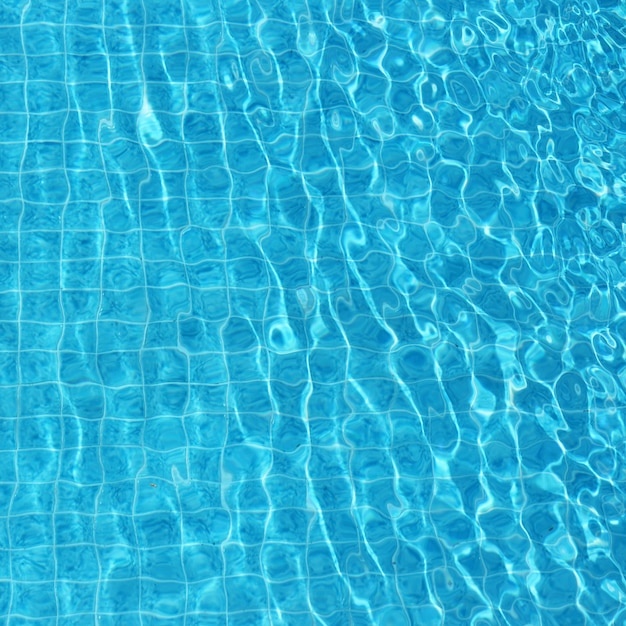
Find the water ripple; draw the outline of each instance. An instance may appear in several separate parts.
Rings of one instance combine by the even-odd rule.
[[[624,7],[614,0],[479,3],[445,0],[411,3],[199,2],[54,7],[34,1],[2,9],[0,77],[0,209],[1,361],[3,458],[7,556],[0,555],[0,617],[67,620],[96,612],[102,624],[122,618],[192,623],[447,624],[619,624],[625,620],[626,576],[626,433],[625,284],[626,96]],[[37,613],[28,586],[37,582]]]

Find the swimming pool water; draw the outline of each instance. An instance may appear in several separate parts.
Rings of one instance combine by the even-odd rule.
[[[0,8],[0,623],[12,626],[129,625],[543,625],[626,625],[626,367],[624,338],[626,313],[626,7],[617,0],[398,1],[8,0]]]

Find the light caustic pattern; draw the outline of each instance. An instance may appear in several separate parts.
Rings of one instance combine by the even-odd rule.
[[[417,2],[143,1],[9,0],[0,7],[0,621],[8,625],[387,624],[626,625],[625,387],[626,37],[624,5],[616,0],[552,1],[421,0]]]

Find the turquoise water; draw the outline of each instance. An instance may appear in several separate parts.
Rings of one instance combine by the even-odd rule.
[[[6,0],[0,10],[0,623],[8,626],[137,625],[572,625],[626,625],[626,361],[625,357],[626,281],[626,7],[616,0],[554,1],[287,2]]]

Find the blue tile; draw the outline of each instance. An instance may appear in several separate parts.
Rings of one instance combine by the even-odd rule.
[[[57,506],[57,512],[75,512],[87,514],[93,514],[95,511],[95,502],[99,492],[99,486],[82,486],[71,482],[59,481],[57,488],[59,499]]]
[[[79,545],[75,546],[57,547],[55,554],[55,559],[57,571],[57,576],[62,579],[75,580],[86,582],[93,581],[97,581],[100,573],[97,558],[96,549],[92,546]]]
[[[53,619],[56,614],[57,610],[54,584],[49,582],[15,582],[12,607],[18,615],[28,615],[33,606],[38,606],[38,617],[43,618],[49,617]]]
[[[56,538],[60,545],[77,544],[89,544],[93,539],[93,521],[91,517],[87,515],[76,513],[57,513],[54,519]]]
[[[61,581],[58,584],[59,612],[65,615],[80,614],[89,614],[95,610],[95,602],[97,595],[97,583]],[[71,619],[80,619],[80,617],[73,618],[67,617],[68,626],[72,623]]]
[[[247,611],[252,610],[261,605],[267,596],[267,583],[259,576],[237,576],[225,578],[225,583],[228,605],[231,607],[233,612]]]
[[[128,581],[117,581],[109,580],[103,583],[100,593],[100,600],[106,602],[113,612],[130,612],[139,610],[140,594],[139,581],[135,579]]]
[[[42,546],[49,546],[52,542],[51,515],[38,513],[34,514],[24,515],[19,518],[19,523],[13,522],[10,525],[10,533],[11,545],[16,548],[30,548]]]

